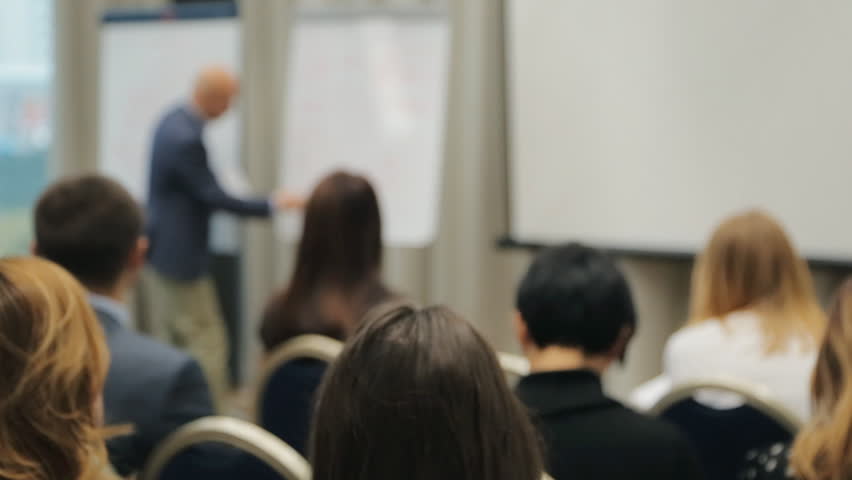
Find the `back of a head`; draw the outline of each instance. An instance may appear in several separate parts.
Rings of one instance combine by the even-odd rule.
[[[324,178],[315,188],[306,205],[303,227],[294,271],[286,290],[271,300],[265,313],[261,336],[268,348],[294,335],[309,332],[341,338],[374,303],[385,299],[388,293],[381,284],[382,237],[381,220],[377,197],[368,180],[363,177],[343,172],[335,172]]]
[[[229,109],[234,98],[239,90],[239,83],[235,75],[226,68],[214,65],[206,67],[197,75],[193,93],[193,100],[196,107],[205,118],[212,119],[218,118]]]
[[[456,314],[444,307],[416,308],[398,305],[378,314],[365,322],[347,345],[325,378],[317,404],[311,445],[314,480],[459,480],[478,479],[501,480],[538,480],[543,471],[538,439],[524,409],[509,389],[493,351],[473,328]]]
[[[708,245],[698,259],[693,273],[690,320],[694,323],[712,319],[720,319],[733,312],[750,309],[762,314],[768,350],[772,351],[783,348],[791,337],[799,335],[817,339],[824,325],[824,317],[818,304],[807,264],[797,253],[785,231],[777,221],[765,212],[754,210],[728,218],[715,230]]]
[[[831,309],[827,328],[818,356],[812,380],[812,401],[814,416],[798,435],[791,453],[791,464],[802,480],[844,480],[852,477],[852,464],[848,461],[852,455],[852,278],[848,278],[838,290]]]
[[[539,348],[555,345],[578,348],[589,354],[599,354],[608,351],[618,339],[624,328],[636,329],[636,315],[629,284],[612,259],[600,251],[578,244],[571,244],[546,250],[536,257],[521,282],[517,293],[516,306],[528,328],[531,337]]]
[[[143,232],[143,216],[140,208],[127,191],[118,183],[105,177],[97,175],[88,175],[60,180],[45,191],[38,201],[35,211],[35,243],[39,255],[57,263],[69,271],[80,281],[90,288],[112,288],[124,270],[129,256]]]
[[[377,272],[381,265],[382,245],[382,232],[379,205],[374,189],[366,178],[341,171],[326,176],[315,188],[306,205],[303,230],[299,246],[296,270],[296,276],[303,275],[313,281],[326,280],[344,282],[355,282]]]
[[[18,479],[49,480],[64,478],[76,480],[94,478],[106,462],[102,438],[98,429],[100,420],[97,402],[105,380],[109,359],[100,325],[87,302],[84,290],[68,273],[48,261],[33,257],[0,259],[0,364],[3,368],[0,383],[0,479]]]

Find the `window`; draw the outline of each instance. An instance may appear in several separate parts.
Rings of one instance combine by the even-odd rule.
[[[53,0],[3,0],[3,13],[0,17],[0,255],[26,253],[31,236],[30,217],[32,204],[48,180],[49,151],[51,140],[51,85],[53,74],[52,48],[53,30]]]

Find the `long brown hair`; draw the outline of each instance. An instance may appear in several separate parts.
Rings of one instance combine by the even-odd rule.
[[[106,456],[100,424],[99,398],[105,381],[109,358],[101,328],[82,288],[72,276],[54,264],[41,258],[0,258],[0,363],[3,371],[0,380],[0,480],[52,480],[60,478],[83,480],[98,478],[106,464]]]
[[[817,300],[807,264],[798,254],[781,225],[764,211],[752,210],[725,220],[714,232],[709,244],[699,257],[693,272],[690,312],[690,325],[713,319],[723,320],[728,314],[743,310],[752,310],[759,314],[767,353],[785,349],[793,338],[806,339],[805,346],[815,347],[825,325],[825,316]]]
[[[460,480],[477,479],[500,480],[539,480],[543,472],[540,442],[526,412],[508,386],[492,349],[470,324],[445,307],[416,308],[400,305],[373,311],[348,343],[325,377],[318,397],[311,443],[311,453],[315,480]]]
[[[321,334],[340,339],[345,338],[369,309],[387,298],[390,294],[381,281],[380,275],[382,255],[382,228],[377,197],[370,183],[363,177],[336,171],[323,179],[313,191],[306,208],[303,231],[298,250],[296,264],[288,287],[271,299],[264,313],[260,334],[267,351],[294,336],[307,333]]]
[[[839,289],[832,306],[827,329],[817,360],[812,380],[812,399],[814,414],[811,420],[796,438],[791,454],[791,464],[799,477],[805,480],[846,480],[852,477],[852,278],[848,278]]]

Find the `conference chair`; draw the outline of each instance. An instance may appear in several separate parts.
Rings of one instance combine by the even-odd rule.
[[[253,424],[232,417],[206,417],[185,425],[166,438],[164,442],[156,448],[146,467],[140,475],[139,480],[203,479],[208,480],[243,478],[255,480],[279,479],[290,480],[310,480],[312,472],[308,462],[292,448],[272,434]]]
[[[769,395],[749,385],[728,380],[707,380],[677,386],[650,409],[649,413],[677,425],[693,443],[706,472],[708,480],[729,480],[736,477],[742,468],[747,452],[768,447],[776,443],[786,443],[791,442],[801,425],[798,418],[778,403]],[[701,398],[709,395],[724,395],[737,400],[740,405],[733,408],[715,408],[702,403]]]
[[[322,335],[302,335],[289,340],[272,352],[265,363],[261,376],[255,401],[255,415],[257,423],[286,442],[303,456],[306,452],[315,395],[328,364],[334,361],[342,349],[342,342]]]

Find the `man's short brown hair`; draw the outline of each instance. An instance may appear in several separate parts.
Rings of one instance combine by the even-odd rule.
[[[120,183],[99,175],[87,175],[59,180],[41,195],[36,206],[34,223],[37,254],[64,267],[86,286],[92,288],[110,288],[114,286],[126,266],[129,257],[143,231],[143,214],[138,204]]]

